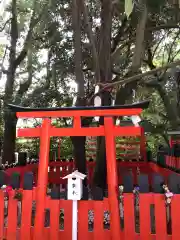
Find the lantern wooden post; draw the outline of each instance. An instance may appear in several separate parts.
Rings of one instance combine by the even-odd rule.
[[[106,117],[104,118],[105,138],[106,148],[107,174],[108,194],[108,198],[109,202],[111,219],[111,239],[114,240],[120,240],[120,220],[119,213],[118,192],[118,186],[117,173],[116,152],[114,134],[114,126],[112,117]]]
[[[35,218],[34,235],[34,240],[38,240],[43,239],[44,222],[45,212],[45,207],[46,195],[48,179],[48,170],[49,156],[50,138],[50,134],[51,120],[47,118],[46,117],[43,121],[41,130],[40,143],[40,157],[38,171],[38,176],[36,204],[36,214]]]

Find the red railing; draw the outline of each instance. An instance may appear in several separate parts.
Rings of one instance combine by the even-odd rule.
[[[124,227],[121,227],[121,238],[118,240],[139,240],[155,239],[162,240],[180,240],[180,219],[179,215],[180,209],[180,195],[174,195],[171,205],[171,210],[169,219],[171,219],[170,225],[166,217],[167,211],[163,194],[140,194],[139,197],[140,200],[138,210],[134,205],[134,194],[124,194],[124,215],[123,219],[124,223]],[[15,240],[32,240],[34,236],[33,218],[34,214],[32,216],[32,204],[33,200],[36,201],[36,189],[32,190],[23,190],[22,194],[23,194],[22,202],[19,202],[13,198],[13,190],[10,194],[8,205],[8,214],[5,216],[4,199],[3,191],[0,191],[0,239]],[[108,199],[101,201],[78,201],[78,240],[90,239],[109,240],[111,239],[111,219],[109,227],[105,225],[103,216],[105,211],[109,211]],[[43,240],[56,240],[61,239],[72,240],[72,201],[64,200],[54,200],[47,196],[46,198],[45,207],[50,212],[49,223],[44,226],[43,231]],[[94,215],[93,225],[89,225],[88,213],[89,209],[93,211]],[[62,217],[60,219],[60,210],[64,212]]]
[[[180,157],[168,156],[166,156],[165,161],[166,161],[166,165],[169,167],[175,168],[176,169],[180,169]]]
[[[118,184],[122,184],[122,179],[123,175],[130,171],[131,171],[133,177],[133,181],[136,185],[137,183],[137,177],[139,173],[143,174],[147,174],[149,178],[149,185],[151,185],[151,180],[152,182],[151,175],[154,173],[156,173],[167,179],[169,175],[173,173],[172,171],[164,168],[159,167],[157,164],[150,162],[117,162]],[[64,184],[68,181],[65,179],[61,179],[65,176],[73,172],[74,166],[74,162],[60,162],[56,161],[58,162],[49,162],[49,170],[48,175],[49,179],[49,183],[60,184]],[[23,177],[26,172],[33,172],[35,185],[36,185],[38,176],[38,164],[30,164],[24,167],[17,167],[5,170],[9,177],[12,173],[16,172],[20,173],[21,181],[21,187],[23,183]],[[96,162],[87,162],[87,176],[89,184],[93,183],[92,182],[93,174]]]

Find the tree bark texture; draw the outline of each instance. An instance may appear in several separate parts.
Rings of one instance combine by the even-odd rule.
[[[111,82],[112,78],[112,74],[111,69],[112,69],[111,60],[111,39],[112,17],[112,1],[110,0],[102,0],[101,3],[102,4],[101,11],[101,18],[100,39],[99,55],[100,77],[100,82],[103,83]],[[105,142],[105,138],[103,137],[97,137],[97,152],[96,163],[93,180],[93,186],[96,187],[100,187],[104,190],[106,189],[107,179],[106,152]],[[109,91],[103,91],[101,94],[102,106],[110,106],[111,104],[111,95]],[[103,125],[104,123],[104,119],[100,117],[100,124]]]

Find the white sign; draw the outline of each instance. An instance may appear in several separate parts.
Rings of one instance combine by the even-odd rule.
[[[134,125],[137,127],[139,126],[139,122],[141,122],[141,118],[137,115],[133,115],[131,118]]]
[[[72,240],[77,240],[77,229],[78,213],[77,215],[78,209],[78,205],[77,200],[81,200],[82,195],[82,191],[83,187],[82,182],[86,176],[86,175],[81,173],[77,171],[74,171],[74,172],[64,177],[63,179],[68,179],[68,200],[73,200],[72,215]]]
[[[77,171],[74,171],[74,172],[64,177],[63,179],[68,179],[68,200],[81,200],[82,196],[82,188],[83,190],[82,180],[87,176]]]

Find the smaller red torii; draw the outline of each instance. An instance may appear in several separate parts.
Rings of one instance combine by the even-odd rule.
[[[117,126],[114,125],[113,116],[125,116],[140,115],[143,109],[148,107],[149,103],[150,102],[146,101],[140,103],[120,106],[100,107],[83,107],[61,108],[42,108],[38,109],[34,108],[26,108],[13,105],[9,105],[10,109],[15,112],[18,118],[43,118],[42,126],[37,128],[32,128],[18,129],[17,137],[40,137],[40,158],[38,172],[37,197],[37,203],[34,234],[34,240],[43,239],[44,215],[46,191],[48,180],[49,149],[50,147],[50,137],[59,136],[105,136],[106,144],[107,170],[108,198],[111,215],[111,219],[112,239],[115,240],[120,239],[120,220],[117,216],[119,209],[117,194],[118,185],[117,178],[117,172],[115,148],[115,136],[141,136],[142,132],[142,128],[129,126],[125,127]],[[104,125],[97,127],[81,127],[81,117],[94,117],[97,116],[104,116]],[[73,117],[74,119],[72,128],[57,128],[51,125],[51,118],[59,118],[61,117]]]

